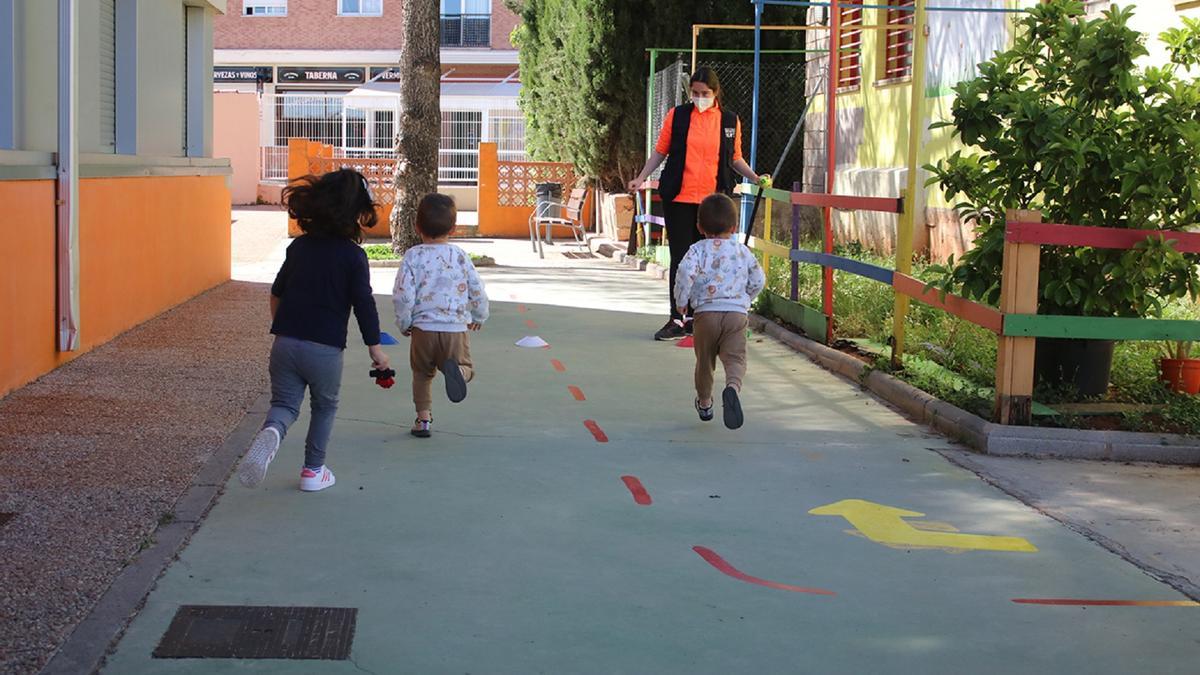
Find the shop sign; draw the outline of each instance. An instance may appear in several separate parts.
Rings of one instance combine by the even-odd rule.
[[[269,66],[215,66],[213,70],[213,83],[271,83],[273,79],[273,68]]]
[[[279,67],[278,72],[278,82],[283,83],[347,83],[358,84],[364,82],[365,69],[360,67]]]

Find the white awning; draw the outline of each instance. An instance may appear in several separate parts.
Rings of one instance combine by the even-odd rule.
[[[443,107],[490,109],[501,108],[516,108],[521,87],[521,83],[505,82],[449,82],[443,81],[440,88]],[[399,107],[400,91],[399,82],[383,82],[377,81],[367,83],[349,92],[344,99],[346,106],[350,108],[372,110],[394,110]]]

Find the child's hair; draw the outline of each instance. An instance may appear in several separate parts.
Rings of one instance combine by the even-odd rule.
[[[307,234],[348,239],[361,243],[364,230],[374,227],[379,219],[365,179],[359,172],[349,169],[343,169],[318,176],[312,175],[305,176],[284,188],[282,197],[290,217],[296,220],[301,230]]]
[[[700,203],[698,211],[698,225],[701,231],[710,235],[720,235],[733,231],[737,226],[737,211],[733,200],[721,193],[717,193],[708,196]]]
[[[417,210],[416,227],[419,232],[434,240],[447,235],[455,228],[457,215],[456,204],[452,197],[437,193],[431,193],[424,196],[420,202]]]

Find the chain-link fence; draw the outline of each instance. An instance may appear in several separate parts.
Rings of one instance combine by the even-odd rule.
[[[805,62],[802,54],[790,55],[763,55],[760,70],[760,100],[756,173],[773,172],[803,111],[807,93],[813,89],[806,81]],[[721,82],[722,107],[738,114],[743,124],[742,153],[749,163],[753,104],[754,67],[752,54],[702,54],[697,66],[713,68]],[[652,140],[656,138],[668,110],[687,101],[690,76],[690,52],[658,52],[657,61],[667,65],[655,72],[650,114],[651,128],[647,130]],[[804,181],[804,170],[805,154],[802,147],[802,140],[799,136],[774,180],[782,188],[790,188],[792,181]],[[810,140],[814,130],[806,130]]]

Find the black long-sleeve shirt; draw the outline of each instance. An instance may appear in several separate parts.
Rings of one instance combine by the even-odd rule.
[[[271,330],[275,334],[345,348],[347,339],[349,315],[352,307],[366,346],[378,345],[380,341],[380,328],[377,310],[372,293],[368,260],[362,248],[350,240],[309,235],[296,238],[288,247],[285,261],[279,271],[271,289],[272,294],[280,299]]]

